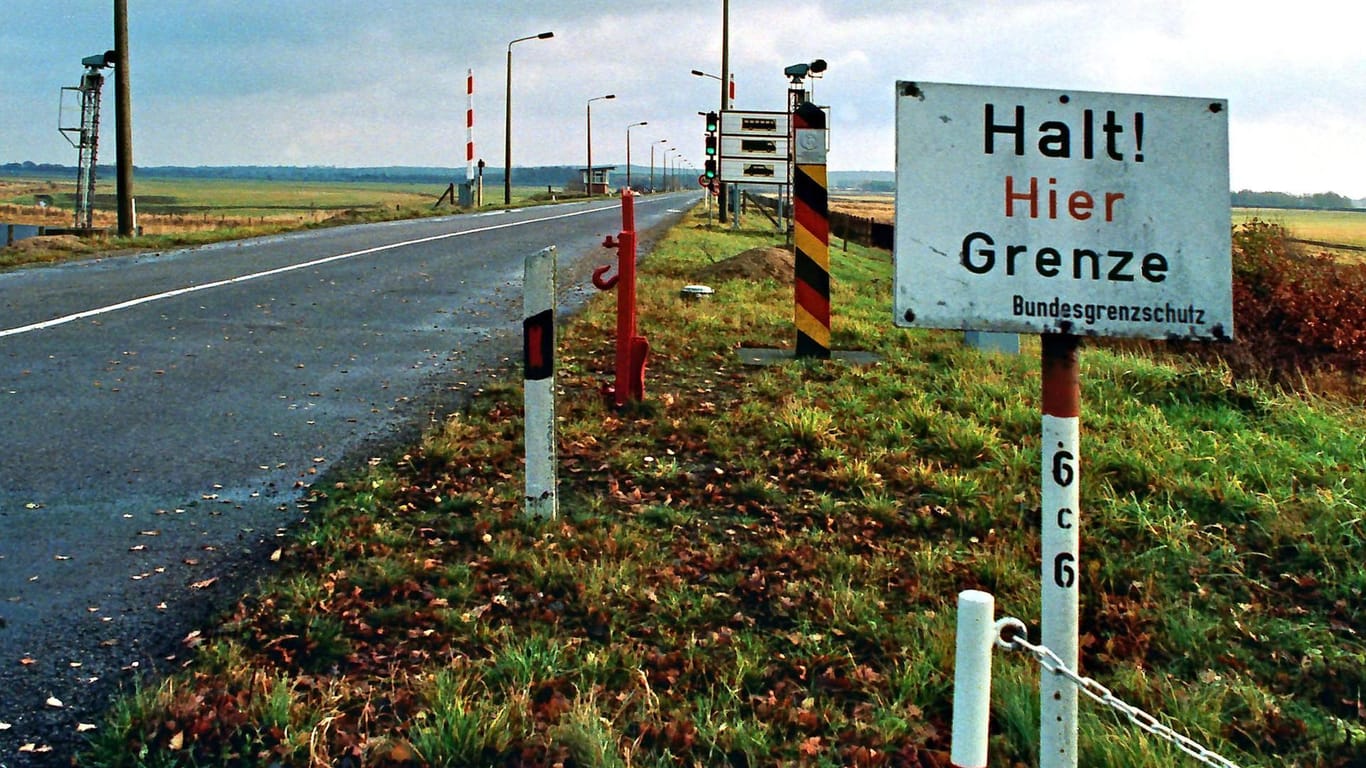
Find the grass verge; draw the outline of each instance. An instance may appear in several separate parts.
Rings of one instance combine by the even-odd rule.
[[[709,263],[774,240],[766,230],[709,231],[695,215],[664,239],[640,270],[642,331],[651,341],[647,402],[618,413],[604,405],[597,389],[611,375],[614,297],[600,297],[562,333],[559,426],[562,518],[530,522],[521,516],[521,387],[495,386],[405,454],[339,484],[281,554],[282,571],[211,630],[195,636],[196,660],[182,674],[124,698],[81,761],[90,765],[810,765],[947,766],[956,592],[973,587],[995,593],[999,609],[1038,629],[1038,342],[1019,357],[984,356],[961,346],[959,335],[894,329],[889,314],[892,269],[887,254],[855,248],[834,255],[835,348],[876,351],[877,366],[795,362],[761,369],[737,365],[736,346],[790,344],[792,288],[771,281],[719,283],[713,300],[681,304],[677,290]],[[1083,350],[1082,613],[1084,670],[1131,704],[1170,715],[1170,725],[1243,765],[1358,767],[1366,744],[1366,621],[1362,609],[1366,578],[1366,417],[1359,408],[1235,378],[1226,367],[1123,351]],[[997,653],[991,754],[995,765],[1036,764],[1038,665],[1017,654]],[[1179,764],[1180,754],[1083,701],[1080,764],[1153,768]]]

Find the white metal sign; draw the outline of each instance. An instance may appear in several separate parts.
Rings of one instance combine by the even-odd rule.
[[[772,184],[784,185],[790,183],[788,161],[790,153],[789,134],[791,117],[788,113],[726,110],[720,113],[720,138],[719,177],[724,183]]]
[[[781,160],[785,161],[788,157],[788,140],[787,136],[777,137],[751,137],[722,135],[721,140],[720,152],[723,157],[731,157],[743,159],[758,159]]]
[[[1054,90],[901,82],[897,84],[897,183],[894,304],[897,325],[987,331],[1151,338],[1227,339],[1232,337],[1227,105],[1223,100]]]
[[[785,138],[789,135],[790,115],[783,112],[723,110],[720,115],[720,132],[722,136],[768,136]]]
[[[785,159],[752,160],[743,158],[723,157],[720,164],[720,178],[723,183],[774,184],[785,185],[790,183],[788,163]]]

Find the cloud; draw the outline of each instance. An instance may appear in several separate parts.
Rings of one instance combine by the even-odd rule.
[[[303,163],[328,165],[463,164],[465,71],[475,71],[477,152],[491,161],[501,159],[507,43],[514,38],[551,29],[556,37],[518,44],[514,49],[513,120],[516,164],[578,164],[586,142],[585,103],[590,97],[615,92],[617,100],[593,103],[594,161],[624,162],[625,125],[644,120],[650,125],[632,133],[641,144],[666,138],[697,166],[702,158],[701,112],[718,105],[721,83],[688,74],[693,68],[720,75],[722,0],[644,0],[616,6],[590,0],[329,0],[297,0],[287,3],[141,0],[130,8],[136,156],[141,164]],[[1235,177],[1257,186],[1366,195],[1366,176],[1357,137],[1366,118],[1366,57],[1337,2],[1248,0],[1234,8],[1212,0],[1015,0],[924,0],[914,3],[855,0],[731,0],[730,68],[735,77],[739,109],[784,110],[789,85],[781,70],[790,64],[824,57],[831,68],[807,86],[832,114],[832,168],[892,168],[895,82],[902,79],[1228,98]],[[111,14],[107,0],[71,0],[57,13],[26,4],[0,31],[0,65],[8,76],[0,95],[0,160],[74,161],[74,155],[54,129],[57,91],[80,77],[79,58],[110,47]]]

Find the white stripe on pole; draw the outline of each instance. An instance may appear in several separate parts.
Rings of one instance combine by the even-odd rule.
[[[474,144],[474,135],[473,131],[474,121],[474,76],[471,68],[467,72],[467,84],[466,147],[467,181],[473,181],[475,177]]]
[[[959,593],[952,718],[951,763],[955,768],[983,768],[987,767],[991,678],[991,656],[996,638],[994,622],[994,597],[990,594],[975,589]]]
[[[547,366],[550,374],[533,378],[528,376],[524,383],[525,430],[525,516],[549,520],[557,517],[556,447],[555,414],[554,333],[556,250],[551,246],[526,257],[524,263],[524,333],[528,332],[535,317],[549,322],[538,323],[537,337],[524,339],[527,368]],[[550,356],[538,355],[537,348],[549,350]]]
[[[1046,415],[1042,417],[1043,472],[1042,491],[1042,585],[1041,644],[1053,650],[1068,668],[1078,671],[1079,589],[1079,418]],[[1041,712],[1040,768],[1075,768],[1077,764],[1077,687],[1060,675],[1043,673],[1040,680]]]

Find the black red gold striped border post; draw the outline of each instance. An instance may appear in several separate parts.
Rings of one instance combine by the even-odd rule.
[[[793,115],[794,145],[793,201],[795,257],[795,323],[797,331],[796,357],[829,358],[831,344],[828,182],[826,160],[826,119],[823,111],[809,101],[797,105]]]

